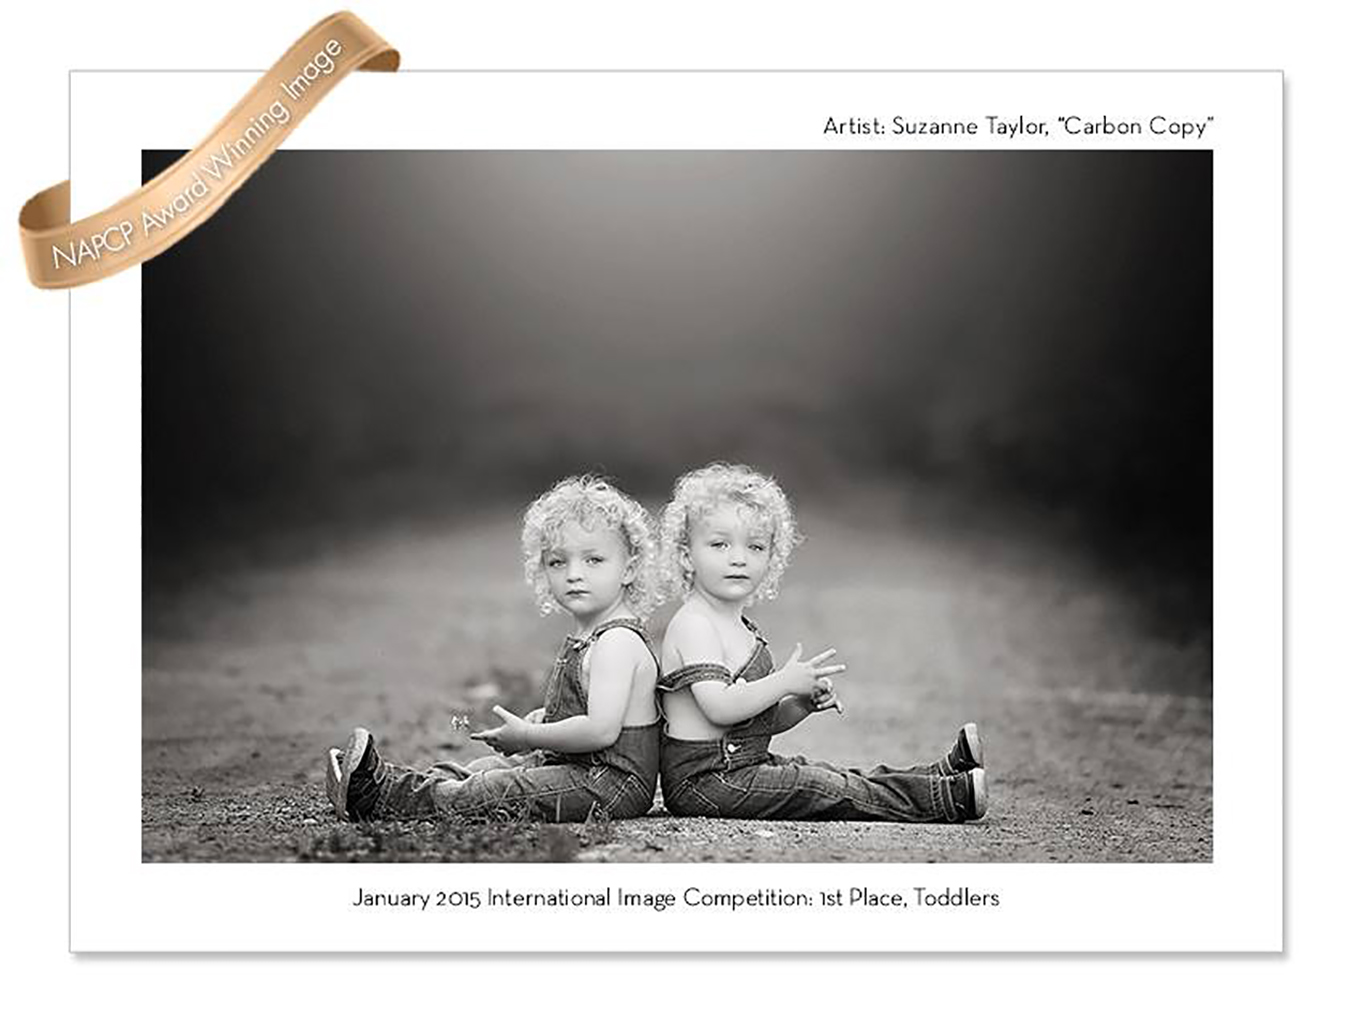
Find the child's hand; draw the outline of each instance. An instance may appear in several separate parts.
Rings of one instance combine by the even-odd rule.
[[[805,661],[801,660],[802,646],[798,643],[789,659],[780,672],[785,675],[786,690],[791,693],[810,697],[815,691],[817,680],[845,670],[846,665],[824,665],[824,662],[835,655],[836,650],[831,648]]]
[[[531,724],[536,724],[544,722],[545,711],[544,707],[538,707],[525,715],[524,722]]]
[[[469,734],[471,739],[483,741],[495,750],[507,755],[529,749],[530,745],[527,738],[531,724],[497,704],[492,710],[505,722],[499,727]]]
[[[828,677],[819,677],[814,689],[810,696],[811,707],[814,712],[820,712],[835,709],[842,715],[843,708],[835,692],[832,680]]]

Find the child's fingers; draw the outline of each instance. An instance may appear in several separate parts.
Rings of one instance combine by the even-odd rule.
[[[798,662],[802,654],[802,645],[799,641],[796,645],[787,662],[789,665]]]
[[[813,665],[819,664],[836,655],[837,651],[835,648],[831,648],[813,657],[807,661],[808,664]]]
[[[843,711],[842,706],[838,698],[831,693],[830,695],[819,699],[813,700],[811,706],[813,712],[818,713],[832,710],[836,710],[842,715]]]
[[[839,699],[832,690],[831,692],[812,699],[812,707],[815,712],[827,711],[833,709],[838,711],[842,716],[843,710],[842,705]]]
[[[520,718],[504,707],[500,705],[494,705],[491,710],[497,715],[504,720],[519,720]]]
[[[843,664],[831,665],[815,668],[815,674],[817,678],[822,678],[831,674],[841,673],[847,669],[847,665]]]

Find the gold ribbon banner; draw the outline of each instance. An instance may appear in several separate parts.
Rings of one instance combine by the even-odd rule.
[[[141,188],[104,211],[71,224],[69,180],[41,192],[24,205],[19,218],[21,243],[31,281],[40,288],[57,289],[87,284],[139,264],[163,252],[209,218],[260,167],[304,117],[344,76],[354,70],[395,71],[400,55],[353,13],[341,12],[324,19],[299,39],[232,109],[201,144]]]

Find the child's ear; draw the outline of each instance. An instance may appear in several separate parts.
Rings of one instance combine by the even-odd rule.
[[[638,563],[637,558],[633,555],[629,555],[625,565],[621,585],[626,586],[630,585],[636,578]]]
[[[678,552],[679,561],[682,571],[686,574],[692,574],[693,570],[692,560],[689,548],[686,544],[680,544]]]

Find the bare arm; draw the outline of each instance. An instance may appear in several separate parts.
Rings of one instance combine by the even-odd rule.
[[[589,652],[588,714],[551,722],[530,723],[497,705],[494,710],[503,721],[502,726],[470,735],[505,753],[537,748],[567,753],[579,753],[598,750],[612,745],[618,738],[631,692],[635,670],[642,658],[633,650],[640,640],[611,636],[596,642]]]
[[[756,681],[728,684],[717,681],[702,681],[690,686],[694,698],[700,709],[711,722],[719,726],[731,726],[750,718],[772,707],[785,696],[793,693],[792,686],[799,676],[796,669],[789,671],[787,667]],[[792,662],[788,666],[804,668],[803,664]]]
[[[750,718],[774,706],[787,695],[810,695],[817,677],[842,671],[843,665],[826,666],[822,665],[835,651],[829,650],[807,661],[802,661],[800,644],[785,665],[779,670],[759,680],[730,684],[716,680],[700,681],[690,686],[696,703],[709,721],[719,726],[730,726]],[[689,618],[668,636],[682,666],[706,662],[726,667],[724,649],[710,621],[695,616]]]
[[[631,693],[636,668],[641,659],[634,650],[640,647],[644,656],[646,651],[635,634],[629,633],[628,639],[616,634],[599,639],[589,651],[588,714],[553,722],[532,725],[527,735],[531,747],[574,753],[598,750],[610,746],[618,739]]]

